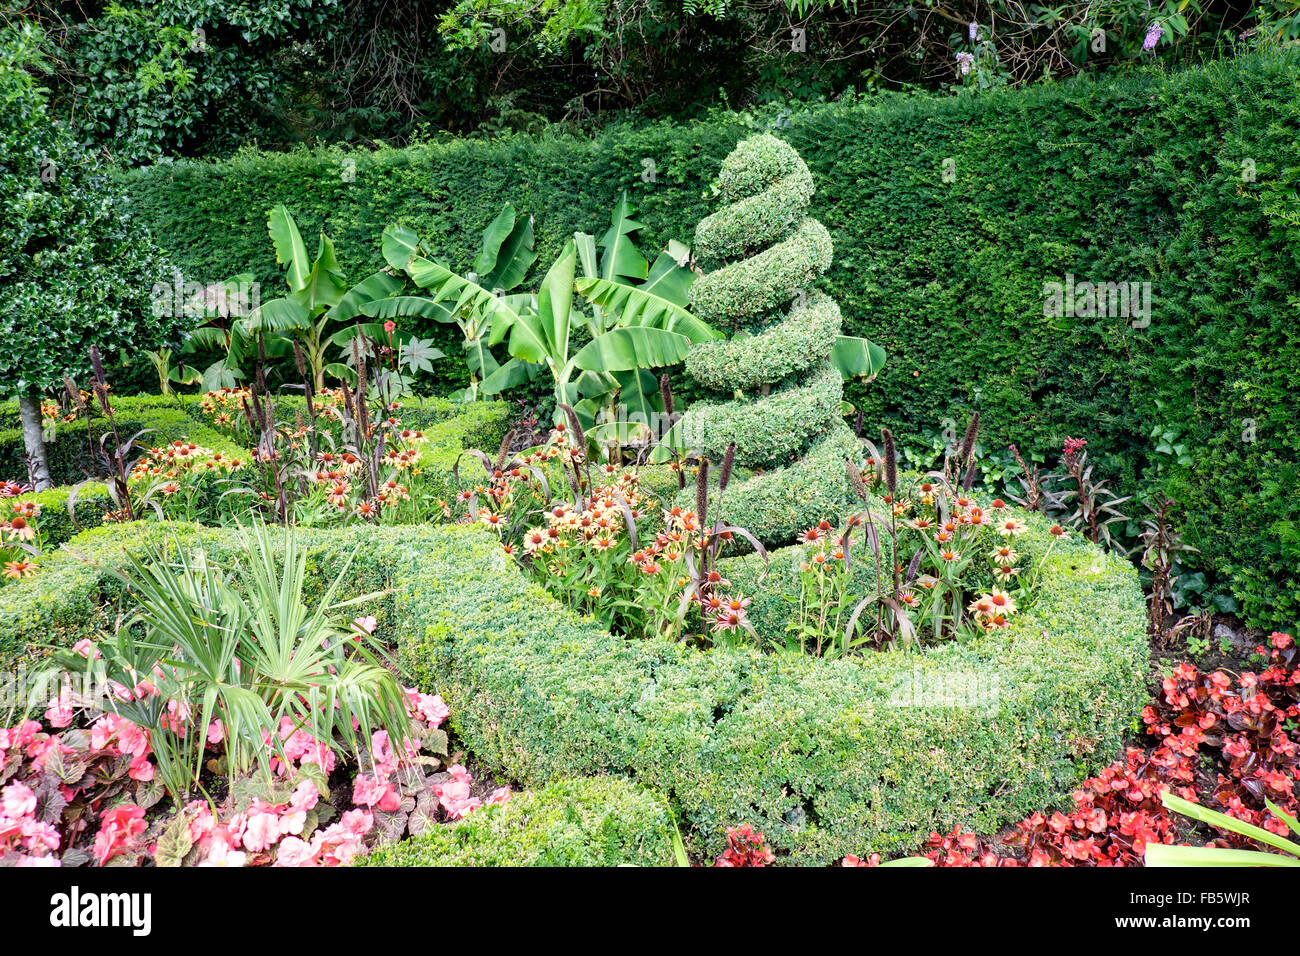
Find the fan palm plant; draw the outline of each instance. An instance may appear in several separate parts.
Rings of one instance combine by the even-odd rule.
[[[210,726],[219,719],[223,728],[227,772],[232,779],[258,766],[269,775],[272,756],[283,758],[280,731],[286,720],[334,751],[360,755],[375,730],[384,729],[397,741],[409,731],[404,692],[387,663],[385,652],[364,630],[344,624],[342,610],[377,598],[377,593],[342,600],[338,597],[352,558],[345,558],[318,600],[307,595],[308,555],[289,526],[277,532],[262,524],[238,528],[238,547],[225,573],[202,548],[186,550],[176,543],[131,554],[119,575],[136,610],[114,637],[100,644],[102,677],[136,693],[109,694],[107,709],[148,730],[161,781],[177,800],[199,783]],[[150,681],[158,693],[138,693],[142,681]]]

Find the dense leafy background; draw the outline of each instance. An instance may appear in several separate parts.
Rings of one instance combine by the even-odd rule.
[[[0,3],[0,22],[37,24],[45,33],[51,110],[73,128],[82,144],[124,163],[144,163],[165,155],[227,155],[250,142],[271,148],[344,142],[406,144],[429,129],[486,136],[558,122],[585,131],[618,117],[685,117],[717,105],[746,107],[780,100],[832,98],[850,90],[971,87],[986,89],[1153,61],[1185,62],[1252,36],[1300,37],[1300,4],[1293,0],[1254,4],[1214,4],[1204,0],[1076,0],[1046,7],[1007,0],[960,0],[919,4],[906,0],[223,0],[31,0],[20,4]],[[1143,49],[1153,23],[1163,25],[1155,49]],[[957,54],[971,57],[967,72],[958,70]]]
[[[439,256],[468,269],[481,231],[506,200],[536,217],[541,269],[573,230],[600,230],[620,190],[634,197],[647,249],[692,235],[693,225],[716,205],[705,194],[723,156],[753,128],[772,128],[801,150],[819,184],[811,212],[831,228],[837,259],[824,284],[844,310],[846,332],[870,337],[889,350],[889,364],[875,384],[850,384],[848,394],[873,424],[890,424],[911,440],[926,439],[979,408],[988,449],[1014,441],[1052,462],[1065,435],[1085,436],[1100,472],[1115,474],[1130,491],[1158,481],[1184,504],[1189,540],[1234,589],[1252,621],[1291,624],[1300,616],[1300,475],[1294,377],[1300,358],[1300,65],[1295,54],[1227,60],[1181,73],[942,100],[902,97],[832,104],[793,113],[725,113],[706,123],[620,126],[591,139],[561,135],[444,142],[402,150],[245,153],[222,163],[174,162],[126,175],[134,207],[193,280],[212,281],[250,268],[269,282],[279,281],[264,227],[266,209],[285,201],[306,230],[324,226],[352,276],[383,265],[377,235],[396,219],[415,227]],[[1043,284],[1069,274],[1099,281],[1152,281],[1156,301],[1150,327],[1138,329],[1121,318],[1061,320],[1043,316]],[[1155,451],[1157,426],[1186,447],[1190,465]],[[1255,182],[1242,180],[1246,161],[1255,164]],[[654,182],[643,181],[647,159],[654,161]],[[956,181],[942,176],[950,158]],[[1242,440],[1252,419],[1255,441]]]

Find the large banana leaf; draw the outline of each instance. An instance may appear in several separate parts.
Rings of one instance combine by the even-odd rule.
[[[481,249],[474,266],[480,284],[490,290],[510,290],[522,281],[535,260],[533,222],[531,217],[517,218],[514,207],[507,202],[499,214],[483,233]]]
[[[347,289],[346,279],[338,262],[332,240],[322,233],[320,237],[317,256],[301,286],[291,292],[291,296],[303,304],[314,317],[321,312],[332,308],[340,302]]]
[[[577,368],[600,372],[629,371],[640,368],[654,368],[676,364],[684,359],[692,344],[691,338],[676,332],[645,326],[631,326],[624,328],[616,328],[594,339],[579,351],[573,359]]]
[[[455,299],[451,309],[453,315],[465,313],[472,315],[482,325],[502,321],[513,324],[518,321],[519,316],[504,297],[497,296],[481,285],[458,275],[447,268],[426,258],[416,256],[408,265],[407,272],[416,284],[433,292],[432,298],[436,301]]]
[[[569,241],[544,278],[538,294],[536,311],[512,320],[508,349],[512,355],[523,360],[539,364],[547,363],[558,369],[567,363],[569,339],[571,328],[574,279],[577,258],[575,242]]]
[[[631,234],[643,227],[631,217],[635,209],[628,200],[626,190],[612,213],[611,225],[600,239],[599,244],[602,250],[599,277],[609,281],[644,280],[647,276],[648,262],[636,247]]]
[[[536,377],[541,366],[531,363],[525,362],[517,358],[511,358],[482,380],[479,387],[483,394],[494,395],[513,387],[527,383]]]
[[[838,336],[832,350],[830,359],[845,380],[862,377],[869,379],[875,376],[884,366],[887,357],[883,349],[863,338],[850,336]]]
[[[395,224],[391,224],[383,230],[381,238],[381,249],[386,262],[396,271],[404,272],[413,257],[420,254],[420,246],[418,235],[411,229]]]
[[[580,278],[575,283],[578,293],[608,312],[620,316],[618,324],[626,326],[649,326],[677,332],[686,336],[694,343],[717,338],[721,335],[675,302],[654,291],[647,291],[649,282],[637,288],[602,279]]]
[[[401,318],[411,316],[431,319],[443,323],[450,323],[455,321],[451,303],[421,296],[393,296],[368,302],[362,305],[361,314],[373,318],[384,320]]]
[[[392,296],[401,289],[404,283],[399,279],[385,271],[378,271],[346,291],[337,304],[329,310],[329,316],[333,319],[348,321],[367,313],[363,311],[366,306],[376,301],[381,301]]]
[[[311,311],[298,298],[280,298],[264,303],[248,317],[239,321],[236,325],[247,334],[258,332],[283,332],[309,328],[312,323]]]
[[[277,263],[287,268],[286,280],[290,289],[296,292],[304,287],[311,268],[304,242],[293,218],[284,205],[277,205],[268,213],[268,232],[275,248]]]

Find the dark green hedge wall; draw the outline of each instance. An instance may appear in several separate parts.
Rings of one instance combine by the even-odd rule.
[[[844,309],[846,331],[871,337],[889,350],[889,365],[874,385],[851,384],[847,394],[872,423],[891,424],[903,435],[933,432],[979,408],[990,448],[1012,440],[1053,460],[1065,435],[1085,436],[1101,473],[1115,474],[1129,490],[1157,480],[1185,505],[1188,539],[1231,585],[1253,623],[1287,625],[1300,619],[1300,470],[1295,378],[1300,352],[1300,57],[1293,52],[1221,61],[1186,72],[958,98],[894,98],[832,104],[794,114],[774,125],[808,160],[818,187],[811,211],[833,232],[837,261],[823,283]],[[175,163],[129,174],[126,182],[138,211],[191,279],[207,281],[248,269],[279,283],[264,225],[267,208],[285,201],[307,231],[323,225],[337,241],[341,260],[356,275],[381,263],[378,232],[393,219],[415,226],[439,254],[468,269],[481,231],[506,199],[537,218],[541,270],[572,230],[601,231],[621,189],[636,201],[646,249],[691,236],[694,224],[714,207],[706,188],[736,140],[767,121],[729,114],[706,123],[620,128],[593,139],[555,137],[443,142],[399,152],[246,154],[223,164]],[[1043,285],[1067,276],[1096,281],[1152,282],[1155,306],[1149,327],[1135,328],[1124,318],[1045,318]],[[1191,452],[1190,467],[1154,452],[1154,428],[1173,431]]]

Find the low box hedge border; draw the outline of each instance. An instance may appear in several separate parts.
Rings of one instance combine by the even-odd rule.
[[[538,791],[514,794],[506,805],[486,807],[453,824],[431,827],[416,837],[383,846],[356,861],[359,866],[440,867],[465,866],[674,866],[672,817],[662,797],[628,781],[611,776],[557,781]]]
[[[956,824],[987,832],[1059,800],[1117,752],[1144,704],[1147,663],[1143,598],[1132,565],[1078,540],[1058,546],[1047,562],[1036,602],[1001,632],[916,655],[873,654],[835,662],[738,648],[701,651],[683,644],[623,640],[559,604],[513,565],[490,533],[463,525],[299,531],[324,570],[350,552],[357,591],[392,588],[376,616],[417,684],[448,699],[456,732],[470,751],[496,774],[532,788],[572,776],[624,776],[666,794],[680,811],[688,848],[707,859],[724,849],[726,827],[751,822],[792,862],[827,865],[849,853],[905,853],[933,830],[946,831]],[[22,653],[26,644],[91,636],[113,618],[112,585],[106,570],[61,556],[40,577],[0,591],[0,658]],[[102,564],[141,538],[136,529],[102,528],[75,538],[72,547]],[[229,544],[229,532],[148,524],[149,536],[176,534],[202,541],[217,559]],[[1043,522],[1031,520],[1030,551],[1046,540]]]

